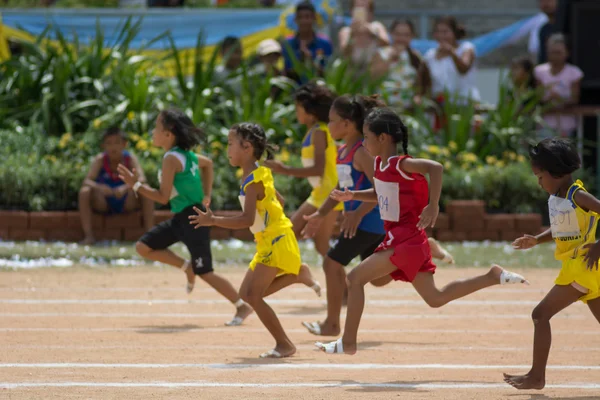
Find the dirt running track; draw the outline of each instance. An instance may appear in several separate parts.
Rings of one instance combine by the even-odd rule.
[[[529,314],[551,285],[557,270],[521,270],[533,282],[531,286],[496,287],[440,309],[429,309],[418,297],[410,285],[397,283],[380,289],[368,286],[365,314],[359,334],[359,352],[354,356],[324,355],[312,346],[318,338],[306,332],[299,323],[323,318],[325,305],[310,289],[295,285],[269,299],[298,348],[296,356],[283,360],[261,360],[256,357],[273,346],[272,340],[254,315],[242,327],[228,328],[222,324],[232,316],[233,307],[200,282],[191,296],[184,294],[184,275],[172,269],[151,267],[94,269],[80,268],[60,269],[0,273],[0,399],[98,398],[155,399],[333,399],[516,399],[600,399],[600,328],[585,305],[578,304],[553,320],[554,340],[549,362],[548,387],[542,392],[519,392],[502,383],[502,372],[525,372],[530,361],[533,329]],[[443,268],[436,275],[439,283],[480,273],[484,270]],[[244,273],[242,268],[221,269],[238,286]]]

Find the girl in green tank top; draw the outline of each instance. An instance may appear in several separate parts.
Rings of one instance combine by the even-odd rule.
[[[197,229],[190,225],[188,217],[195,214],[193,207],[205,208],[209,207],[213,180],[213,168],[212,161],[206,157],[194,153],[191,149],[199,144],[203,132],[194,126],[193,122],[181,110],[172,109],[163,111],[158,115],[152,137],[153,145],[166,150],[159,173],[160,188],[156,189],[140,182],[136,171],[130,171],[123,165],[119,165],[118,170],[122,180],[138,194],[161,204],[170,204],[174,217],[159,224],[144,234],[136,244],[136,250],[143,258],[168,264],[184,271],[187,276],[187,290],[189,294],[193,290],[196,274],[237,307],[237,311],[234,317],[227,325],[239,325],[252,312],[252,308],[244,302],[230,282],[213,271],[210,244],[210,232],[208,227]],[[190,252],[191,260],[184,260],[167,248],[180,241],[184,243]]]

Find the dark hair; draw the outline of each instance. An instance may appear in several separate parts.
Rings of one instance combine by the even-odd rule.
[[[394,143],[398,143],[401,142],[404,154],[408,156],[408,130],[407,128],[399,116],[392,110],[388,108],[376,108],[367,115],[365,122],[371,132],[377,136],[384,134],[390,135]]]
[[[457,19],[452,16],[444,16],[436,19],[434,25],[435,26],[442,24],[447,25],[453,32],[455,36],[456,40],[462,40],[466,35],[466,30],[464,26],[458,23]]]
[[[126,141],[127,137],[125,133],[121,128],[117,126],[112,126],[114,127],[110,127],[105,131],[103,132],[102,137],[102,141],[111,136],[118,136],[122,139]]]
[[[277,147],[267,142],[266,134],[263,128],[258,124],[246,122],[234,124],[231,128],[231,130],[235,131],[241,140],[249,142],[254,150],[253,155],[258,161],[266,151],[267,154],[266,158],[269,160],[273,159],[275,151],[277,151]]]
[[[411,20],[405,19],[395,19],[390,26],[390,34],[397,26],[402,25],[407,25],[411,31],[411,33],[415,34],[415,29],[414,25]]]
[[[307,113],[312,115],[318,119],[318,121],[327,122],[329,121],[329,111],[336,96],[326,85],[312,81],[301,86],[294,94],[294,101],[300,104],[305,109]]]
[[[389,29],[390,35],[399,25],[404,25],[408,26],[412,34],[414,35],[416,31],[414,25],[411,20],[405,19],[396,19],[391,24]],[[418,52],[416,52],[410,45],[407,49],[411,65],[418,71],[421,65],[422,60]]]
[[[369,0],[368,10],[371,12],[374,12],[375,10],[375,0]],[[353,0],[351,0],[350,3],[349,7],[351,11],[355,6],[355,1]]]
[[[241,42],[239,38],[234,36],[226,36],[222,41],[220,45],[220,49],[221,53],[223,53],[228,49],[232,47],[237,46],[241,44]]]
[[[184,150],[189,150],[203,141],[204,137],[204,131],[194,125],[193,121],[183,112],[178,109],[172,108],[161,111],[160,116],[164,128],[173,134],[176,138],[176,146],[177,146]]]
[[[528,75],[527,86],[529,89],[533,89],[537,86],[534,71],[535,65],[528,56],[524,56],[513,59],[512,65],[520,66]]]
[[[342,118],[354,122],[356,129],[360,132],[362,132],[365,119],[371,110],[378,107],[386,107],[386,105],[383,101],[379,100],[377,95],[368,96],[360,95],[344,95],[335,99],[332,106],[333,110]]]
[[[579,155],[569,140],[558,138],[548,138],[541,141],[536,145],[529,148],[529,153],[531,164],[541,170],[546,171],[553,177],[558,178],[571,174],[581,167],[581,161]]]
[[[299,12],[304,11],[308,11],[314,13],[312,14],[316,14],[316,10],[314,6],[311,1],[305,0],[307,1],[301,1],[301,2],[297,4],[295,11],[296,16]]]

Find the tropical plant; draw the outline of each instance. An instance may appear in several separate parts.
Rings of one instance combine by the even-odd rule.
[[[134,113],[140,102],[153,103],[146,98],[149,93],[140,93],[151,88],[142,82],[151,80],[151,72],[138,74],[140,68],[145,59],[132,53],[130,45],[141,29],[141,19],[135,21],[130,17],[118,28],[115,42],[110,48],[105,48],[104,33],[98,21],[96,27],[96,35],[89,43],[83,44],[75,32],[69,42],[59,27],[50,26],[35,39],[34,43],[22,42],[23,52],[21,56],[9,59],[0,65],[0,118],[4,127],[41,122],[45,133],[57,136],[65,132],[85,132],[90,123],[108,114],[112,123],[120,123],[116,115],[126,116],[132,103]],[[165,36],[160,35],[144,45],[140,52]],[[123,79],[119,80],[115,72],[123,74]],[[126,99],[128,104],[119,106]]]

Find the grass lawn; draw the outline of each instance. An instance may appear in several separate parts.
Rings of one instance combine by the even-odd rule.
[[[132,243],[109,242],[91,246],[81,246],[77,244],[34,242],[0,242],[0,268],[4,269],[40,267],[45,266],[61,266],[65,267],[75,264],[94,266],[105,265],[118,265],[122,266],[145,263],[136,253]],[[493,263],[511,267],[559,268],[560,264],[553,257],[554,247],[551,243],[526,251],[514,251],[508,242],[465,242],[461,243],[446,243],[445,246],[454,256],[459,267],[486,267]],[[217,263],[246,266],[254,255],[254,243],[234,240],[212,242],[213,258]],[[300,242],[303,259],[312,266],[320,266],[322,261],[314,249],[312,242]],[[171,247],[175,252],[185,257],[188,253],[183,245],[178,244]],[[351,265],[356,265],[356,261]]]

